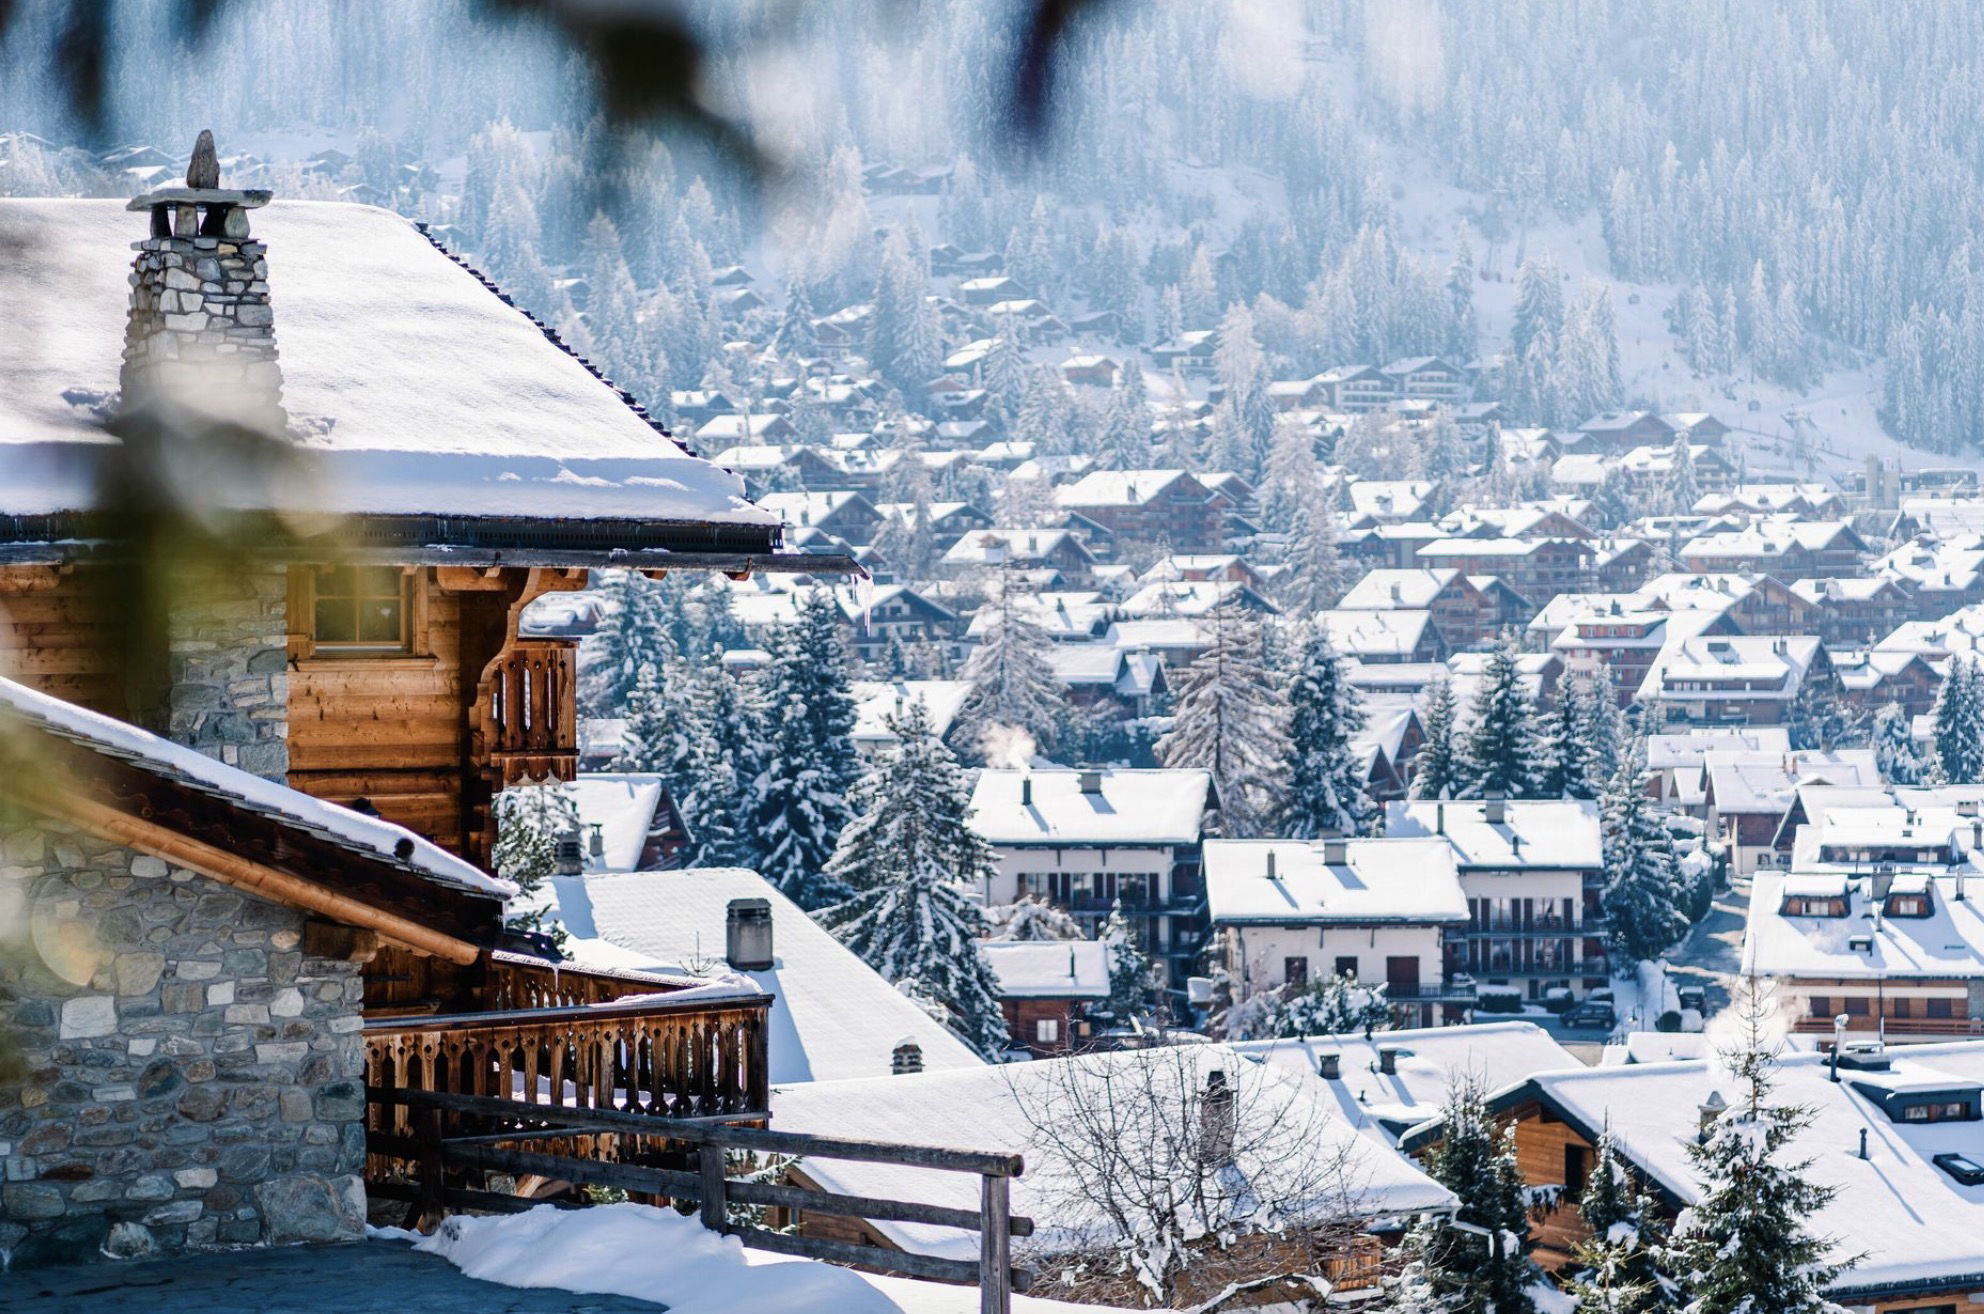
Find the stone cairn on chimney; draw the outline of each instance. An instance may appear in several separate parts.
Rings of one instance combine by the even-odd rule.
[[[264,244],[250,237],[249,212],[270,202],[270,191],[222,189],[213,135],[204,129],[197,138],[184,187],[163,188],[129,201],[127,210],[150,212],[150,235],[133,245],[132,294],[121,380],[123,407],[128,410],[159,404],[186,408],[278,438],[286,429]]]

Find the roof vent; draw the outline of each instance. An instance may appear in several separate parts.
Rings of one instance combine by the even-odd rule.
[[[1269,847],[1266,853],[1265,864],[1265,874],[1267,879],[1273,880],[1278,879],[1277,868],[1277,855],[1275,849]]]
[[[1080,792],[1086,795],[1099,795],[1103,793],[1102,782],[1102,773],[1098,771],[1082,771],[1079,775],[1079,784]]]
[[[584,869],[583,844],[578,830],[574,828],[563,833],[555,840],[554,853],[555,869],[558,875],[568,876],[581,874]]]
[[[1719,1091],[1712,1091],[1705,1101],[1698,1106],[1698,1142],[1705,1142],[1712,1126],[1728,1108],[1727,1101]]]
[[[1348,863],[1347,839],[1340,837],[1324,839],[1324,862],[1330,866],[1342,866]]]
[[[1873,936],[1869,934],[1851,935],[1848,940],[1849,949],[1854,952],[1871,955],[1873,950]]]
[[[1505,823],[1507,818],[1506,796],[1501,790],[1490,790],[1486,796],[1484,808],[1484,817],[1487,823],[1497,825]]]

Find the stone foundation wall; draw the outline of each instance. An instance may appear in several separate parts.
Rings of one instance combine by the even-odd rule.
[[[306,957],[300,950],[303,915],[54,822],[0,823],[0,1248],[15,1265],[131,1257],[211,1246],[353,1239],[363,1234],[364,1109],[360,968],[354,964]]]

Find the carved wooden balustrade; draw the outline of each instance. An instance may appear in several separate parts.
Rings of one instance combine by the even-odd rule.
[[[553,1107],[623,1111],[672,1118],[738,1117],[768,1111],[766,1014],[771,999],[759,993],[710,993],[692,979],[587,969],[498,952],[490,956],[485,992],[490,1011],[376,1018],[364,1024],[367,1084],[381,1091],[405,1089],[494,1097]],[[377,1179],[406,1171],[405,1156],[393,1151],[408,1131],[404,1107],[374,1106],[368,1176]],[[609,1146],[579,1136],[571,1148],[583,1155],[622,1157],[645,1148],[622,1136]]]
[[[478,714],[476,718],[476,754],[496,789],[532,781],[573,780],[577,769],[578,727],[576,707],[576,645],[569,640],[515,639],[484,670],[478,688]]]

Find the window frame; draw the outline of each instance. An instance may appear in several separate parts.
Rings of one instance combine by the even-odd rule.
[[[432,658],[426,647],[428,600],[425,571],[417,567],[384,565],[341,565],[334,563],[318,563],[291,567],[287,584],[291,659],[382,661]],[[339,569],[396,571],[399,581],[399,637],[395,641],[323,639],[318,628],[319,572]],[[355,612],[357,608],[368,595],[360,591],[349,596]]]

